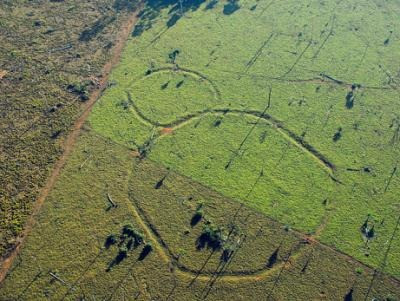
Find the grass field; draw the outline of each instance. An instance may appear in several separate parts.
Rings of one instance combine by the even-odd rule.
[[[8,276],[1,286],[0,300],[77,300],[81,299],[108,300],[194,300],[198,299],[221,300],[285,300],[289,299],[310,300],[315,299],[341,300],[349,296],[356,300],[363,299],[367,294],[380,300],[395,300],[399,296],[398,281],[381,273],[374,274],[373,270],[356,261],[313,240],[307,240],[303,234],[287,229],[280,224],[247,207],[242,207],[236,202],[186,177],[171,171],[147,159],[143,160],[136,157],[136,153],[87,129],[82,134],[76,148],[38,218],[37,223]],[[221,260],[222,251],[206,247],[199,249],[196,242],[204,225],[209,221],[228,230],[232,221],[238,228],[242,243],[236,246],[234,256],[226,262]],[[112,264],[124,245],[115,244],[106,246],[107,238],[113,234],[119,239],[121,231],[125,225],[130,225],[144,236],[144,241],[152,244],[152,251],[143,259],[139,256],[143,251],[143,244],[128,251],[128,256],[116,264]],[[204,213],[201,220],[194,225],[191,220],[199,204],[203,204]],[[167,175],[160,187],[156,184]],[[108,197],[112,199],[114,207]]]
[[[0,299],[10,300],[91,300],[152,300],[357,300],[398,300],[400,296],[400,178],[398,173],[400,129],[399,66],[400,41],[398,32],[400,7],[396,1],[232,1],[225,2],[207,1],[177,3],[152,1],[146,3],[131,38],[127,42],[119,64],[112,72],[107,89],[95,105],[76,148],[44,206],[37,223],[0,290]],[[135,244],[126,229],[127,225],[143,236],[143,242]]]
[[[321,240],[375,267],[383,266],[392,274],[399,276],[400,262],[396,253],[400,252],[397,226],[399,214],[398,139],[399,126],[398,65],[395,61],[400,45],[393,28],[398,22],[392,13],[399,9],[393,2],[378,7],[371,1],[356,3],[352,1],[298,3],[286,1],[279,5],[258,3],[256,9],[251,9],[256,3],[243,3],[240,9],[228,16],[221,14],[222,3],[209,10],[202,8],[188,14],[171,27],[165,26],[166,12],[147,30],[128,44],[120,65],[113,73],[113,87],[108,90],[92,113],[90,120],[92,127],[104,136],[129,146],[149,149],[150,158],[248,205],[285,224],[308,233],[314,233],[321,225]],[[367,243],[359,230],[368,218],[371,228],[373,223],[376,236]],[[389,247],[388,258],[382,256]],[[198,83],[193,90],[194,80]]]

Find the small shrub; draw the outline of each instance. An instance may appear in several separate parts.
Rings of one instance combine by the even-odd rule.
[[[169,83],[169,81],[167,82],[162,85],[161,84],[161,89],[164,90],[168,87]]]
[[[84,81],[80,83],[74,82],[76,83],[72,83],[67,86],[67,90],[68,92],[73,93],[79,96],[82,101],[87,101],[89,98],[89,92],[88,88],[90,84],[90,82],[88,81]]]
[[[135,231],[134,227],[130,224],[125,224],[127,225],[124,225],[122,229],[122,233],[128,236],[128,237],[132,237],[133,236]]]
[[[209,10],[214,8],[218,3],[218,1],[216,0],[212,0],[206,5],[205,10]]]
[[[126,246],[128,250],[132,250],[134,246],[134,241],[133,239],[129,239],[126,245]]]
[[[221,260],[225,262],[228,262],[229,260],[232,256],[234,252],[234,250],[232,246],[224,246],[223,252],[222,252],[221,256]]]
[[[384,44],[385,46],[389,44],[390,39],[388,37],[384,42]]]
[[[154,189],[160,189],[163,185],[164,181],[166,178],[166,176],[163,177],[155,184]]]
[[[361,227],[360,226],[360,231],[364,236],[367,240],[371,240],[375,235],[375,231],[373,223],[372,226],[370,220],[370,216],[369,214]]]
[[[349,109],[353,108],[354,104],[355,97],[353,91],[351,91],[347,93],[346,98],[346,107]]]
[[[375,232],[374,227],[373,225],[372,228],[371,228],[366,231],[366,235],[367,239],[371,239],[375,236]]]
[[[175,64],[176,59],[180,52],[180,50],[178,49],[173,50],[171,53],[168,54],[169,62]]]
[[[122,235],[128,237],[128,238],[132,238],[132,243],[131,248],[132,248],[136,247],[144,242],[143,234],[136,230],[131,224],[128,224],[124,226],[122,230]]]
[[[342,128],[340,128],[342,127],[338,128],[337,132],[334,134],[333,138],[332,138],[334,142],[337,142],[342,136]]]
[[[166,24],[168,28],[173,27],[179,20],[182,16],[180,14],[176,13],[174,14],[173,14],[167,22]]]
[[[218,117],[215,121],[213,125],[215,126],[213,127],[219,127],[221,125],[222,121],[222,117]]]
[[[230,15],[232,14],[239,9],[240,9],[240,7],[237,0],[229,0],[227,4],[224,5],[223,12],[224,15]]]
[[[267,131],[263,131],[260,135],[259,140],[260,144],[264,143],[266,139],[267,135]]]
[[[128,99],[124,99],[126,100],[122,100],[118,105],[122,107],[125,110],[129,109],[129,107],[131,107],[133,103],[132,100]]]

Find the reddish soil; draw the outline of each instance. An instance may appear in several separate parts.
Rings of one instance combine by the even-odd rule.
[[[172,134],[173,132],[173,128],[169,127],[164,127],[166,128],[161,129],[161,134],[164,135]]]

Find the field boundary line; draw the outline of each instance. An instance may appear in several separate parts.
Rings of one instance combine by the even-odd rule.
[[[338,249],[334,246],[320,240],[320,235],[326,225],[325,224],[331,215],[327,215],[322,218],[321,222],[313,234],[305,234],[301,229],[291,228],[291,229],[299,239],[305,240],[309,242],[308,246],[317,246],[321,248],[335,253],[343,259],[341,260],[347,260],[359,264],[367,269],[373,271],[375,267],[362,261],[354,256],[346,253]],[[218,192],[217,193],[232,202],[238,203],[251,211],[261,214],[270,221],[282,227],[285,226],[280,221],[273,218],[252,208],[238,200],[226,196]],[[91,131],[98,137],[107,141],[112,144],[122,147],[129,151],[133,149],[121,143],[116,142],[109,138],[102,135],[94,130]],[[186,179],[197,183],[205,188],[215,191],[213,188],[204,184],[200,183],[192,178],[182,174],[175,170],[172,171],[172,172]],[[130,200],[128,206],[133,210],[141,209],[143,211],[136,203],[137,199],[131,200],[130,195],[125,199]],[[400,278],[388,273],[382,273],[391,281],[399,285],[400,285]],[[149,161],[153,164],[166,168],[161,164],[147,157],[144,159],[139,159]],[[200,275],[198,278],[207,280],[210,274]],[[169,263],[170,256],[162,251],[165,256],[164,260]],[[230,277],[235,278],[239,276],[225,275],[225,280],[229,281]],[[252,275],[255,280],[260,280],[256,275]],[[181,275],[188,275],[184,270]],[[177,273],[181,273],[181,269],[177,269]],[[139,218],[143,219],[139,214]],[[155,236],[151,236],[157,240]],[[158,246],[160,244],[156,241]],[[294,254],[299,256],[301,254]],[[237,279],[233,279],[235,282]]]

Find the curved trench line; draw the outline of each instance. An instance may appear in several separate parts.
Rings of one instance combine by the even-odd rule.
[[[216,101],[220,101],[221,100],[221,96],[220,92],[215,84],[209,79],[205,76],[198,73],[194,71],[190,71],[187,69],[175,69],[175,70],[170,67],[164,67],[153,70],[150,74],[133,81],[132,85],[138,84],[139,82],[149,78],[156,74],[173,72],[178,73],[186,74],[195,79],[198,80],[200,79],[205,81],[210,87],[208,87],[208,88],[214,96]]]
[[[201,117],[207,114],[243,114],[260,118],[266,121],[271,125],[288,140],[303,151],[309,154],[326,169],[331,179],[335,181],[340,181],[335,179],[333,175],[337,167],[331,162],[321,153],[299,136],[284,126],[283,123],[266,113],[254,110],[249,110],[231,109],[227,108],[223,109],[207,109],[190,113],[182,117],[179,117],[172,122],[162,123],[153,120],[149,118],[138,108],[134,102],[132,102],[132,107],[135,114],[143,121],[151,126],[176,129],[184,125],[193,119]],[[160,133],[155,139],[160,138],[166,134]]]
[[[166,263],[170,263],[176,268],[175,273],[180,276],[191,280],[195,279],[204,282],[210,281],[215,276],[211,273],[201,273],[197,270],[189,269],[177,263],[176,257],[170,250],[168,246],[150,221],[142,208],[137,204],[137,200],[132,201],[129,197],[125,199],[128,208],[144,231],[147,236],[152,241],[160,256]],[[312,235],[305,235],[304,233],[294,230],[300,240],[298,244],[302,243],[301,239],[308,242],[302,246],[304,247],[294,254],[290,256],[289,262],[291,263],[299,259],[308,254],[308,251],[317,245],[326,250],[334,252],[342,256],[346,259],[359,264],[371,270],[375,270],[373,266],[368,265],[336,248],[323,243],[317,240],[322,230],[326,225],[326,219],[330,216],[326,216],[322,221],[317,231]],[[284,267],[284,262],[280,262],[270,269],[265,268],[263,269],[260,268],[255,270],[254,274],[244,274],[236,273],[236,275],[232,275],[220,273],[217,277],[226,282],[236,283],[244,281],[248,282],[264,280],[273,275],[281,269],[291,270],[292,264],[287,268]],[[399,280],[393,276],[389,276],[392,281],[400,284]],[[113,143],[121,145],[111,140],[108,140]],[[126,147],[124,144],[120,146]]]
[[[293,259],[302,258],[300,257],[307,254],[307,250],[317,245],[323,249],[335,253],[339,256],[343,256],[343,260],[347,260],[359,264],[372,271],[376,268],[375,267],[365,263],[354,257],[340,250],[335,247],[317,240],[326,224],[327,220],[329,219],[329,215],[324,217],[315,233],[311,235],[305,234],[299,230],[293,229],[298,238],[309,243],[304,246],[303,250],[289,257]],[[133,214],[145,232],[152,241],[158,250],[159,254],[166,263],[172,263],[177,269],[178,274],[191,279],[195,276],[190,272],[181,271],[179,267],[175,266],[173,261],[175,256],[170,257],[163,247],[163,243],[167,246],[165,242],[162,243],[156,234],[153,234],[152,228],[155,229],[151,223],[147,224],[147,223],[138,211],[139,210],[144,213],[143,209],[137,204],[127,198],[126,201],[128,208]],[[222,276],[225,282],[235,282],[244,280],[255,281],[263,279],[274,272],[276,272],[275,267],[278,269],[283,267],[281,262],[271,269],[259,273],[255,275],[228,275]],[[197,279],[204,281],[209,281],[211,273],[197,276]],[[385,273],[389,278],[397,284],[400,285],[400,279]],[[112,143],[126,148],[126,145],[120,144],[98,134],[102,138],[107,140]],[[278,221],[267,216],[265,217],[276,223],[281,223]],[[199,271],[195,271],[196,276]]]
[[[217,101],[221,99],[221,93],[218,88],[216,84],[205,75],[197,71],[175,65],[175,66],[172,67],[168,66],[156,68],[152,70],[150,74],[143,77],[142,79],[143,79],[152,75],[153,74],[158,73],[164,71],[170,71],[178,73],[186,73],[197,76],[205,81],[210,85],[213,87],[216,97]]]
[[[218,273],[216,275],[212,272],[205,272],[189,268],[180,263],[167,244],[162,238],[155,227],[150,221],[143,209],[138,205],[137,201],[134,197],[130,196],[127,200],[127,205],[134,216],[147,235],[156,247],[160,255],[165,262],[170,263],[175,267],[177,272],[182,276],[191,279],[197,279],[203,281],[208,281],[215,278],[215,277],[223,279],[225,281],[235,282],[240,281],[255,281],[265,279],[272,275],[284,267],[286,261],[283,261],[275,265],[271,269],[265,266],[253,270],[249,270],[232,272],[223,271]],[[306,254],[307,249],[313,245],[311,244],[305,245],[303,246],[301,240],[297,243],[300,247],[298,251],[291,255],[289,261],[297,259]]]

